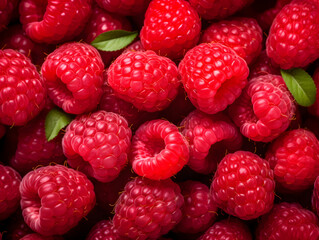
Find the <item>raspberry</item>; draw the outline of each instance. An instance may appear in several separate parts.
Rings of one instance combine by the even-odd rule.
[[[144,52],[130,52],[124,53],[115,60],[108,69],[108,82],[118,96],[126,101],[131,102],[136,108],[150,112],[159,111],[165,109],[176,96],[178,92],[178,88],[180,84],[180,81],[177,68],[174,62],[167,58],[159,56],[152,51],[146,51]]]
[[[65,156],[68,158],[68,164],[72,167],[79,170],[92,177],[102,182],[108,182],[113,180],[116,178],[127,162],[127,155],[130,147],[131,131],[127,124],[127,121],[121,116],[117,114],[100,110],[91,114],[79,116],[68,125],[67,129],[62,141],[62,145]]]
[[[309,112],[313,115],[317,117],[319,117],[319,89],[318,91],[319,87],[319,67],[317,67],[313,76],[313,79],[315,83],[317,90],[316,95],[316,99],[314,104],[308,108]]]
[[[258,57],[255,62],[251,65],[250,69],[250,73],[249,78],[252,79],[261,75],[273,74],[274,75],[280,75],[280,68],[274,64],[268,56],[265,50],[263,50]]]
[[[232,218],[225,219],[218,222],[217,222],[206,231],[199,239],[200,240],[219,240],[223,239],[228,240],[234,239],[239,240],[252,240],[252,236],[248,228],[243,221],[241,221],[235,218],[231,217]]]
[[[19,186],[21,181],[21,176],[12,168],[8,166],[4,166],[0,164],[0,217],[0,221],[5,219],[9,217],[19,206],[20,196],[19,190]]]
[[[295,129],[297,130],[288,131],[284,133],[275,140],[268,149],[266,155],[266,160],[268,160],[271,167],[274,171],[274,175],[277,185],[284,190],[289,190],[294,192],[306,189],[312,187],[316,178],[319,174],[319,142],[313,133],[304,129]]]
[[[182,208],[182,213],[183,215],[182,219],[174,229],[176,231],[184,233],[198,233],[204,231],[209,227],[210,227],[217,217],[217,206],[214,204],[208,187],[200,182],[196,181],[189,180],[179,184],[181,188],[182,194],[184,197],[184,205]]]
[[[17,130],[19,135],[17,149],[14,156],[10,161],[10,165],[23,175],[30,171],[34,168],[40,165],[45,166],[51,163],[57,163],[61,164],[65,159],[62,148],[62,134],[60,134],[55,138],[48,142],[45,135],[45,122],[46,112],[43,112],[35,119],[30,122],[25,126]]]
[[[315,60],[319,57],[319,44],[318,40],[319,30],[319,25],[317,24],[319,20],[319,4],[313,0],[295,0],[285,6],[277,15],[272,24],[266,44],[267,53],[269,57],[284,69],[289,69],[295,67],[304,67]]]
[[[109,12],[129,16],[127,15],[132,16],[141,14],[145,14],[144,13],[148,5],[151,0],[96,0],[96,1],[102,9],[103,8]]]
[[[184,202],[183,197],[180,192],[179,186],[170,179],[160,181],[156,181],[140,177],[138,177],[127,183],[123,193],[121,194],[115,207],[115,214],[113,218],[114,227],[118,232],[120,236],[127,237],[131,239],[135,239],[144,240],[148,238],[156,239],[170,231],[182,218],[181,208]]]
[[[179,65],[179,70],[185,90],[190,100],[196,108],[209,114],[213,114],[223,110],[230,104],[234,102],[236,98],[240,95],[247,82],[249,71],[248,67],[245,61],[240,57],[230,48],[218,43],[202,43],[187,52],[185,56]]]
[[[201,25],[200,19],[196,11],[191,7],[189,3],[183,0],[153,0],[150,4],[145,14],[144,25],[140,33],[141,42],[146,50],[154,50],[157,54],[168,57],[172,59],[179,59],[190,49],[196,45],[200,37]]]
[[[267,74],[257,77],[249,81],[241,96],[229,107],[229,114],[236,125],[240,127],[241,133],[248,138],[255,141],[268,142],[272,141],[287,129],[295,113],[296,106],[295,105],[292,97],[286,86],[284,81],[281,76]]]
[[[88,235],[86,238],[86,240],[100,240],[98,239],[118,240],[122,239],[118,234],[116,228],[115,230],[113,224],[111,221],[107,220],[101,220],[93,226]]]
[[[273,209],[266,215],[262,216],[261,220],[258,225],[256,235],[256,240],[281,239],[289,239],[294,240],[300,239],[315,240],[319,238],[319,233],[318,220],[314,213],[306,209],[302,208],[302,206],[296,203],[292,203],[282,202],[282,203],[274,205]]]
[[[0,50],[0,123],[7,125],[24,125],[33,118],[41,111],[45,104],[46,90],[44,81],[37,71],[36,67],[31,62],[26,56],[16,51],[9,49]]]
[[[0,3],[0,32],[6,28],[6,27],[9,23],[13,14],[14,10],[16,7],[19,1],[17,0],[2,0]]]
[[[21,0],[19,7],[20,17],[20,22],[22,23],[27,35],[33,40],[37,42],[54,43],[60,43],[74,39],[76,36],[80,34],[89,18],[91,14],[91,0],[80,0],[66,1],[60,0],[56,1],[52,0],[43,1],[31,0]]]
[[[79,221],[88,214],[95,204],[95,195],[92,183],[89,181],[85,175],[77,171],[65,167],[61,165],[52,166],[42,167],[28,173],[22,180],[20,185],[21,203],[20,201],[23,216],[25,221],[30,227],[34,231],[45,236],[55,235],[62,235],[78,224]]]
[[[25,222],[23,218],[21,210],[20,209],[17,211],[9,218],[7,230],[6,239],[11,240],[19,240],[26,235],[31,234],[29,233],[34,233]]]
[[[43,236],[39,234],[35,233],[30,234],[26,235],[19,240],[59,240],[64,238],[61,237],[47,236]]]
[[[195,110],[188,115],[181,123],[182,133],[189,142],[190,146],[190,157],[188,165],[192,170],[202,174],[208,174],[216,170],[218,163],[225,155],[226,151],[231,150],[239,150],[242,144],[242,137],[236,126],[229,120],[227,116],[222,114],[212,115],[208,115],[203,113],[198,110]]]
[[[311,199],[312,208],[314,212],[318,215],[319,215],[319,178],[317,175],[316,181],[315,179],[313,193]]]
[[[273,172],[268,162],[257,155],[247,151],[238,151],[234,153],[226,155],[220,163],[215,174],[211,187],[211,192],[213,199],[217,205],[219,207],[229,214],[245,220],[254,219],[268,212],[272,208],[274,200],[274,196],[275,182],[273,178]]]
[[[210,20],[213,19],[220,19],[225,18],[232,15],[236,12],[240,10],[247,5],[253,1],[254,0],[212,0],[214,1],[208,0],[189,0],[190,3],[196,10],[202,18]]]
[[[93,47],[87,44],[81,43],[66,43],[57,49],[49,55],[43,64],[41,69],[43,76],[46,81],[48,89],[48,93],[50,97],[56,105],[62,108],[65,112],[73,114],[79,114],[90,111],[96,108],[102,95],[103,73],[104,65],[98,51]]]
[[[178,130],[177,126],[165,120],[161,120],[153,120],[145,123],[140,126],[133,137],[132,142],[130,160],[131,161],[133,170],[139,175],[145,177],[155,180],[170,178],[182,169],[189,159],[189,146],[186,139],[184,137]]]
[[[123,52],[124,53],[125,53],[129,51],[145,51],[145,50],[140,40],[136,41],[131,44],[127,47],[126,48]]]
[[[204,32],[201,38],[201,42],[208,43],[213,42],[220,43],[231,48],[241,57],[249,64],[255,60],[259,55],[262,49],[262,30],[255,19],[251,18],[232,18],[234,19],[221,21],[211,24]]]

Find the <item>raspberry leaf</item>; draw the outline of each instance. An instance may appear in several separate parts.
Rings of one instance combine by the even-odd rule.
[[[315,102],[316,98],[316,87],[314,82],[312,78],[307,72],[302,69],[298,68],[293,68],[295,69],[285,70],[281,70],[281,74],[289,90],[295,99],[298,104],[305,107],[311,106]]]
[[[124,48],[134,41],[139,32],[133,31],[134,32],[122,30],[112,30],[103,33],[97,36],[90,44],[99,50],[106,51],[116,51]]]
[[[72,121],[72,117],[64,112],[56,108],[53,108],[47,115],[45,121],[45,133],[47,141],[50,141],[56,137],[59,133],[61,129],[65,127]]]

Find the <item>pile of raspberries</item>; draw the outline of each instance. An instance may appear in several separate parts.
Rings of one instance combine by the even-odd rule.
[[[0,0],[0,240],[60,240],[64,239],[93,240],[153,240],[157,239],[208,240],[319,240],[319,90],[313,105],[304,108],[297,103],[281,75],[281,71],[301,68],[310,74],[319,89],[319,0],[22,0]],[[138,32],[136,39],[120,50],[110,51],[95,48],[91,42],[102,34],[122,32]],[[50,141],[46,135],[49,113],[54,109],[70,117],[72,121]]]

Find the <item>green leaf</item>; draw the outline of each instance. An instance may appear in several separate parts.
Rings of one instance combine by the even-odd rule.
[[[293,68],[295,69],[285,70],[281,70],[281,74],[289,90],[295,99],[298,104],[305,107],[311,106],[315,102],[316,98],[316,87],[314,82],[310,75],[305,71],[303,69],[297,68]]]
[[[130,44],[135,39],[138,34],[138,32],[134,31],[134,32],[122,30],[112,30],[103,33],[96,37],[90,44],[99,50],[106,51],[116,51],[124,48]]]
[[[45,121],[45,133],[47,141],[50,141],[56,137],[59,133],[61,129],[65,127],[72,121],[72,117],[64,112],[55,108],[54,107],[47,115]]]

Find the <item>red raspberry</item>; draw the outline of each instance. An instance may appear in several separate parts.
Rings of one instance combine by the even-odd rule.
[[[54,43],[61,43],[73,39],[80,34],[89,18],[91,14],[91,0],[78,0],[66,1],[60,0],[56,1],[52,0],[43,1],[33,0],[21,0],[19,7],[20,16],[20,20],[28,36],[33,40],[37,42]]]
[[[184,202],[183,197],[180,192],[179,186],[170,179],[160,181],[156,181],[140,177],[138,177],[127,183],[123,193],[121,194],[115,207],[115,213],[113,220],[114,228],[118,231],[119,235],[133,239],[146,240],[144,239],[151,238],[156,239],[170,231],[182,218],[181,208]]]
[[[39,234],[35,233],[30,234],[26,235],[19,240],[61,240],[64,238],[60,237],[48,236],[43,236]]]
[[[250,73],[249,78],[252,79],[261,75],[273,74],[274,75],[280,75],[280,68],[272,62],[270,58],[267,55],[266,50],[262,51],[256,60],[251,66],[249,70],[250,70]]]
[[[187,162],[189,158],[189,146],[186,140],[175,125],[165,120],[158,120],[160,119],[147,122],[140,126],[133,137],[132,142],[130,160],[131,161],[133,170],[139,175],[150,179],[157,180],[169,178],[179,172]]]
[[[197,12],[193,9],[189,3],[183,0],[153,0],[150,4],[145,14],[144,25],[140,33],[141,41],[145,49],[155,51],[157,54],[168,57],[172,59],[179,59],[190,49],[196,45],[200,36],[201,26],[201,22]]]
[[[159,56],[152,51],[147,51],[143,52],[128,52],[124,53],[113,62],[108,70],[108,82],[118,96],[126,101],[131,102],[137,109],[153,112],[165,109],[176,96],[178,92],[178,88],[180,84],[180,81],[177,68],[174,62],[167,58]]]
[[[274,171],[274,175],[276,182],[281,189],[295,192],[312,187],[316,178],[319,174],[319,142],[313,133],[304,129],[295,129],[297,130],[288,131],[277,138],[269,147],[266,154],[266,160],[268,160],[271,167]]]
[[[282,203],[274,205],[273,209],[266,215],[262,216],[261,220],[258,225],[256,235],[256,240],[283,239],[295,240],[300,239],[315,240],[319,239],[319,233],[318,220],[314,213],[304,208],[300,205],[296,203],[292,203],[282,202]]]
[[[218,222],[217,222],[206,231],[198,240],[229,240],[233,239],[240,240],[252,240],[252,236],[249,229],[245,224],[244,222],[232,217],[230,217],[230,218],[222,220]]]
[[[0,217],[0,221],[5,219],[9,217],[19,206],[20,196],[19,190],[19,186],[21,181],[21,177],[18,172],[17,172],[12,168],[8,166],[4,166],[0,164]]]
[[[116,178],[127,162],[127,155],[129,150],[131,137],[132,134],[126,120],[121,116],[117,114],[100,110],[91,114],[79,116],[68,125],[67,129],[62,141],[62,145],[65,156],[68,158],[68,164],[72,167],[79,170],[92,177],[102,182],[108,182],[113,180]]]
[[[66,43],[57,49],[47,57],[41,69],[43,76],[46,81],[48,89],[48,93],[50,97],[56,105],[62,108],[65,112],[73,114],[79,114],[90,111],[96,108],[102,95],[103,73],[104,65],[98,51],[93,47],[87,44],[81,43]]]
[[[86,240],[119,240],[123,239],[123,238],[119,236],[117,231],[114,227],[112,222],[108,220],[101,220],[93,226],[93,227],[86,238]]]
[[[272,24],[266,44],[268,56],[284,69],[289,69],[295,67],[304,67],[315,60],[319,57],[319,43],[318,39],[319,31],[319,27],[318,23],[319,19],[319,4],[314,0],[295,0],[285,6],[277,15]]]
[[[249,64],[255,60],[259,55],[262,49],[262,38],[263,40],[262,30],[255,19],[251,18],[232,18],[234,19],[216,22],[211,24],[204,32],[201,39],[201,42],[208,43],[213,42],[220,43],[231,48],[241,57]]]
[[[213,19],[220,19],[225,18],[232,15],[236,12],[240,10],[247,5],[253,1],[254,0],[200,0],[189,0],[190,3],[196,10],[202,18],[210,20]]]
[[[240,57],[230,48],[218,43],[203,43],[188,51],[179,65],[179,70],[185,90],[187,93],[189,98],[196,108],[209,114],[213,114],[223,110],[230,104],[234,102],[236,98],[238,98],[246,84],[249,71],[248,67],[245,61]]]
[[[313,115],[317,117],[319,117],[319,89],[318,91],[319,87],[319,67],[317,67],[313,76],[313,79],[315,83],[317,89],[316,96],[316,100],[314,104],[308,108],[309,112]]]
[[[287,129],[295,113],[296,106],[295,105],[292,97],[286,86],[284,81],[281,76],[267,74],[257,77],[249,81],[241,96],[229,107],[229,114],[236,125],[240,127],[241,133],[248,138],[255,141],[268,142],[272,141]]]
[[[77,171],[65,167],[61,165],[52,166],[42,167],[28,173],[22,180],[20,186],[21,200],[20,204],[21,204],[22,213],[26,223],[36,232],[46,236],[55,235],[62,235],[77,225],[80,220],[88,214],[95,204],[95,195],[92,183],[87,178],[85,175]]]
[[[0,50],[0,123],[8,125],[24,125],[33,118],[41,111],[45,104],[46,90],[44,81],[37,71],[36,67],[31,62],[26,56],[16,51],[9,49]]]
[[[45,135],[45,124],[46,112],[43,112],[35,119],[30,122],[25,126],[17,130],[19,135],[17,149],[14,156],[10,161],[10,165],[23,175],[30,171],[34,168],[40,165],[43,166],[49,165],[51,163],[61,164],[65,159],[62,148],[62,134],[60,134],[55,138],[48,142]]]
[[[203,113],[198,110],[195,110],[188,115],[181,123],[182,133],[189,142],[190,146],[190,157],[188,165],[192,170],[202,174],[208,174],[216,170],[218,164],[228,150],[234,151],[240,149],[242,145],[242,137],[236,126],[229,120],[227,116],[222,114],[212,115],[208,115]]]
[[[179,184],[181,188],[182,194],[184,197],[184,205],[182,208],[182,212],[183,216],[182,219],[174,229],[176,231],[184,233],[198,233],[204,231],[209,227],[210,227],[217,217],[217,207],[213,201],[208,187],[200,182],[196,181],[189,180]]]
[[[17,0],[2,0],[0,3],[0,33],[3,29],[7,28],[6,27],[9,23],[13,14],[14,10],[16,7],[19,1]]]
[[[109,12],[127,16],[132,16],[142,14],[144,14],[145,10],[146,10],[148,5],[151,0],[96,0],[96,1],[102,9],[103,8]]]
[[[145,50],[140,40],[136,41],[131,44],[127,47],[126,48],[123,52],[124,53],[125,53],[129,51],[145,51]]]
[[[275,182],[273,178],[273,172],[268,162],[257,155],[247,151],[238,151],[234,153],[226,155],[220,163],[215,174],[211,187],[211,192],[213,199],[219,207],[229,214],[245,220],[254,219],[268,212],[272,208],[274,200],[274,196]]]

